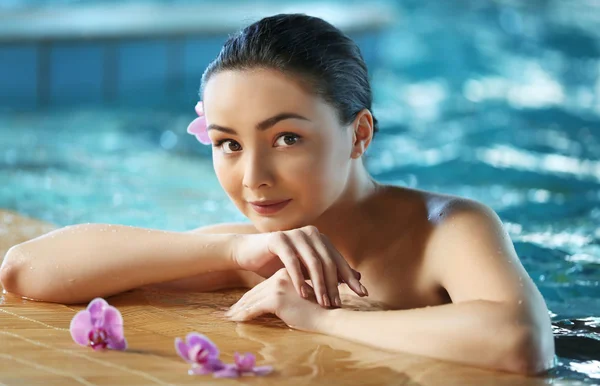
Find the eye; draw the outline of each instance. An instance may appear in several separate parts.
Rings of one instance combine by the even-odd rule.
[[[276,143],[280,143],[283,138],[283,145],[286,146],[291,146],[296,144],[300,138],[301,137],[297,135],[292,133],[287,133],[282,135],[277,139]]]
[[[222,140],[213,145],[216,148],[221,148],[223,152],[229,154],[240,151],[241,150],[241,146],[238,142],[231,140]]]

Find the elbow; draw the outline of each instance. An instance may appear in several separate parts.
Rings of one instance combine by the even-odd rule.
[[[25,277],[29,270],[23,270],[28,264],[25,253],[24,255],[19,244],[10,248],[7,252],[0,267],[0,284],[5,291],[16,295],[39,301],[53,301],[52,294],[47,291],[47,288],[40,287],[42,281],[29,277]]]
[[[507,361],[505,369],[511,372],[526,376],[534,376],[545,372],[554,366],[555,356],[554,338],[552,332],[550,323],[546,326],[534,326],[524,327],[515,332],[510,354],[507,357]]]
[[[14,246],[7,251],[7,252],[0,267],[0,282],[4,290],[8,292],[17,292],[17,286],[19,281],[20,267],[23,262],[23,254],[19,251],[18,246]]]

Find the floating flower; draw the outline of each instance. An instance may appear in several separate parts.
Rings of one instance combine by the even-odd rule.
[[[207,336],[194,332],[186,336],[186,342],[179,338],[175,338],[175,348],[180,357],[193,366],[188,372],[191,375],[206,375],[212,373],[215,378],[233,378],[248,374],[259,375],[264,375],[269,374],[272,370],[272,366],[255,366],[255,357],[251,354],[241,355],[235,352],[235,364],[225,364],[219,358],[220,353],[216,345]]]
[[[206,120],[204,116],[203,102],[198,102],[195,107],[195,111],[199,117],[190,123],[186,131],[190,134],[195,135],[199,142],[206,145],[210,144],[211,142],[207,131]]]
[[[72,337],[75,342],[83,346],[89,346],[96,350],[103,349],[125,350],[127,347],[127,343],[124,337],[123,324],[123,320],[121,314],[116,308],[111,306],[102,298],[96,298],[90,302],[86,310],[80,311],[74,316],[70,324],[70,332]]]

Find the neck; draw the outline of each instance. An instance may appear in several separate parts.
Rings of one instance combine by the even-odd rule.
[[[355,260],[361,241],[360,235],[370,223],[368,207],[371,199],[382,188],[368,173],[360,160],[352,166],[346,187],[336,202],[313,223],[321,233],[325,234],[351,266],[356,266],[360,262]]]

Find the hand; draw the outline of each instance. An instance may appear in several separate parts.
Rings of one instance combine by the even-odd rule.
[[[226,315],[231,321],[248,321],[261,315],[271,313],[275,315],[292,328],[307,331],[317,331],[317,322],[327,311],[318,305],[315,300],[314,291],[309,290],[309,299],[305,299],[299,296],[294,289],[294,286],[287,270],[282,268],[269,278],[245,293],[241,299],[230,308]]]
[[[306,299],[311,288],[305,283],[305,279],[311,279],[317,301],[322,307],[341,306],[338,288],[339,282],[345,282],[358,296],[368,296],[367,292],[363,285],[359,282],[360,274],[352,269],[331,243],[326,236],[322,234],[313,226],[308,226],[301,228],[277,232],[243,235],[237,237],[233,247],[233,259],[240,268],[255,272],[263,277],[268,278],[281,268],[285,267],[298,294]]]

